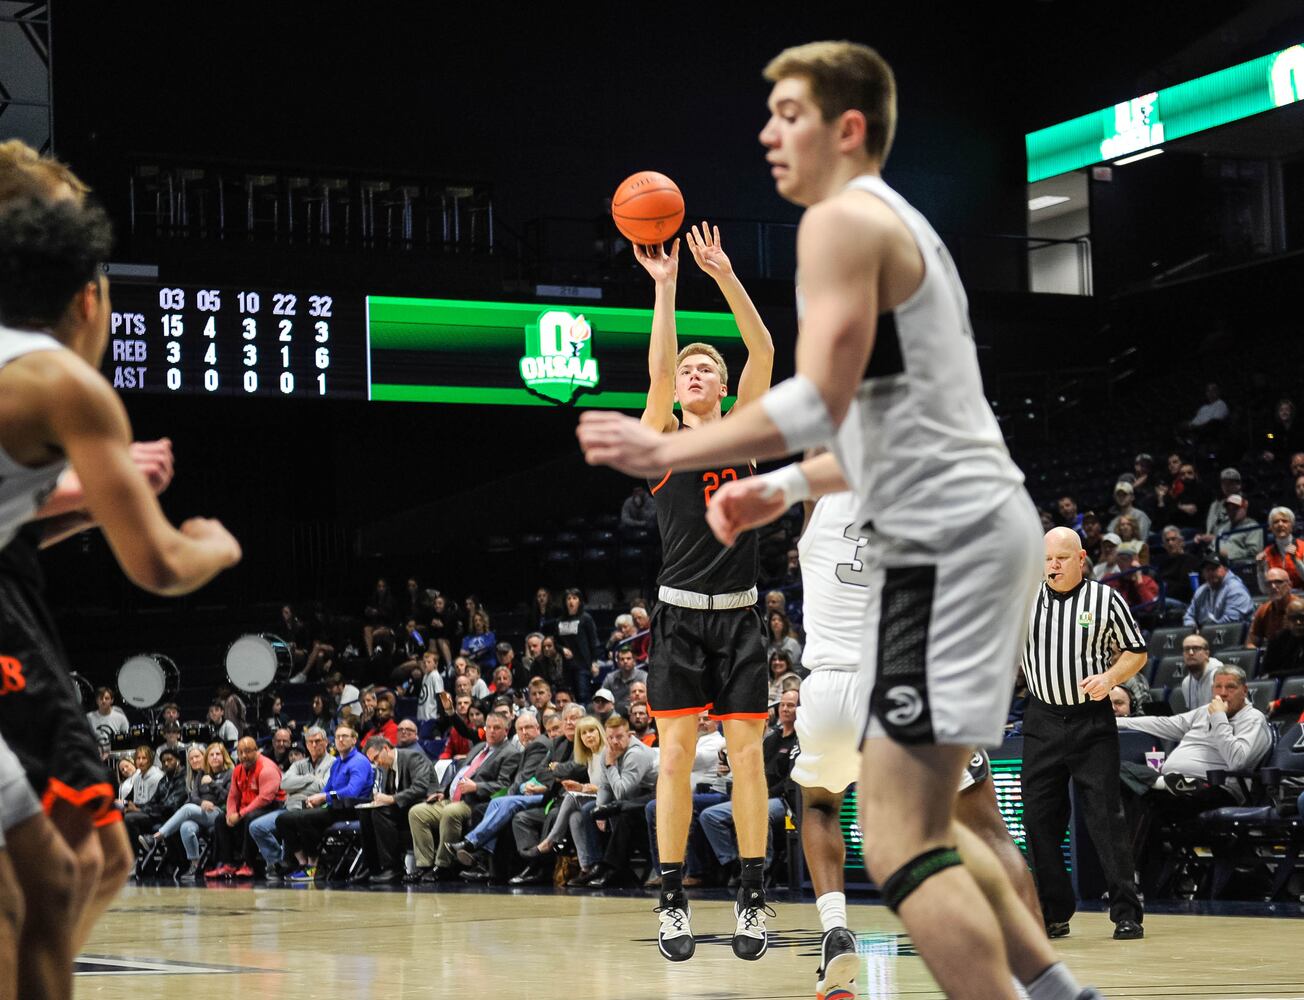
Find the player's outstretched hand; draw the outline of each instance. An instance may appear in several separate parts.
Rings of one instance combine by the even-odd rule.
[[[182,534],[219,554],[221,565],[226,569],[238,564],[242,556],[242,551],[238,542],[218,520],[199,517],[193,517],[182,523],[179,529]]]
[[[155,441],[131,443],[130,448],[131,458],[138,469],[145,477],[154,493],[159,496],[167,489],[172,480],[174,472],[174,463],[171,440],[166,437]]]
[[[659,456],[665,436],[645,426],[639,420],[614,412],[588,411],[582,414],[576,432],[587,463],[591,465],[607,465],[630,476],[646,478],[663,475],[667,468]]]
[[[706,515],[708,525],[721,544],[731,547],[742,532],[771,522],[783,515],[787,508],[782,492],[763,482],[760,477],[749,477],[743,480],[731,481],[721,486],[712,496]]]
[[[636,259],[657,283],[676,281],[678,272],[680,239],[676,238],[673,242],[671,252],[667,254],[662,244],[647,247],[635,244],[633,248]]]
[[[731,262],[723,250],[718,227],[711,227],[703,220],[700,231],[697,225],[693,225],[687,236],[689,249],[699,267],[717,281],[733,273]]]

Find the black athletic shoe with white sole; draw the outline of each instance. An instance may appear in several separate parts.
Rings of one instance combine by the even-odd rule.
[[[678,899],[663,897],[663,904],[653,910],[659,915],[658,946],[660,951],[667,960],[674,962],[682,962],[691,959],[695,952],[695,940],[690,925],[691,909],[681,895]]]
[[[817,970],[816,1000],[845,1000],[856,995],[855,981],[860,964],[854,935],[845,927],[836,927],[824,933],[821,945],[821,967]]]
[[[768,950],[766,918],[776,916],[775,912],[765,904],[764,893],[754,890],[742,890],[735,905],[736,927],[731,942],[734,953],[740,959],[751,961],[759,960]]]

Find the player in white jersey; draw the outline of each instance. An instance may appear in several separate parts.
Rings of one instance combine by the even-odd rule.
[[[985,400],[962,287],[940,237],[880,176],[895,127],[895,83],[890,69],[875,51],[849,42],[822,42],[787,50],[766,67],[771,115],[760,135],[780,195],[807,208],[798,232],[800,329],[796,347],[796,375],[717,426],[661,440],[619,413],[585,413],[577,430],[587,461],[643,476],[663,467],[692,468],[748,458],[776,458],[832,443],[855,482],[871,589],[861,661],[872,677],[861,774],[893,774],[897,780],[866,783],[860,811],[868,869],[948,996],[1011,998],[1011,970],[1037,1000],[1077,997],[1081,988],[1059,963],[986,845],[954,820],[955,789],[973,745],[996,743],[1002,731],[1029,603],[1040,578],[1039,522]],[[797,466],[782,483],[738,483],[716,493],[708,513],[722,541],[730,544],[737,530],[771,520],[793,502],[819,494]],[[853,399],[859,399],[864,434],[852,451],[835,440]]]
[[[799,545],[803,587],[804,664],[812,673],[803,681],[796,725],[801,753],[793,765],[792,777],[802,788],[802,842],[824,933],[816,987],[817,998],[832,1000],[855,991],[854,981],[860,962],[847,921],[844,888],[845,849],[840,822],[844,790],[860,777],[861,706],[867,702],[866,675],[860,668],[866,605],[872,597],[864,554],[870,539],[860,533],[856,496],[849,491],[822,495],[810,512]],[[1032,877],[999,812],[985,751],[975,750],[961,778],[955,818],[983,838],[1002,863],[1008,877],[1039,925],[1042,915]]]
[[[69,529],[99,523],[121,565],[137,584],[160,593],[186,593],[239,559],[239,546],[218,523],[196,519],[176,530],[167,521],[131,454],[128,423],[122,405],[96,368],[106,345],[110,312],[107,283],[98,268],[112,241],[106,218],[63,182],[64,191],[22,191],[23,165],[11,158],[12,144],[3,144],[0,170],[0,313],[8,325],[0,329],[0,467],[0,667],[6,692],[0,699],[0,729],[42,802],[52,827],[43,842],[52,864],[24,864],[19,870],[30,919],[25,932],[42,946],[24,954],[25,995],[70,996],[72,958],[119,888],[131,858],[130,849],[71,682],[64,656],[41,596],[35,545]],[[67,461],[72,463],[86,510],[18,531],[42,509]],[[74,868],[69,884],[47,884],[62,876],[61,848]]]

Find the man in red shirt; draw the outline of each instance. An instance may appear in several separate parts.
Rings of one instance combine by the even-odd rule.
[[[249,860],[256,855],[256,848],[248,834],[249,822],[283,805],[285,795],[281,788],[281,773],[275,762],[260,753],[256,741],[251,737],[243,737],[237,744],[238,765],[232,775],[224,820],[219,820],[214,828],[219,866],[204,873],[206,878],[252,878],[254,873]],[[238,842],[240,855],[238,868],[234,863],[235,846]]]

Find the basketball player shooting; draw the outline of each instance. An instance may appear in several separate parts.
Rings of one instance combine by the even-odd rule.
[[[858,518],[869,541],[864,554],[875,594],[865,618],[861,664],[871,675],[863,729],[861,818],[867,868],[948,997],[1013,998],[1012,972],[1036,1000],[1076,998],[1083,991],[1053,955],[1025,907],[1019,904],[990,850],[954,821],[956,791],[973,746],[995,745],[1001,738],[1031,596],[1040,578],[1039,520],[984,397],[963,287],[942,241],[922,216],[879,176],[895,129],[895,83],[890,67],[872,48],[845,42],[821,42],[786,50],[767,66],[770,117],[760,135],[780,195],[807,208],[798,230],[799,318],[795,376],[769,391],[760,401],[692,434],[660,435],[617,413],[585,413],[577,431],[588,461],[643,475],[787,455],[834,442],[856,398],[862,433],[853,453],[839,456],[844,467],[857,469]],[[793,466],[782,488],[755,480],[729,489],[735,503],[775,493],[783,506],[810,498],[812,482]],[[728,519],[751,528],[751,519],[738,513]]]
[[[682,883],[692,804],[690,774],[698,737],[697,716],[704,710],[722,722],[734,779],[734,814],[742,871],[732,946],[739,959],[758,960],[768,948],[763,883],[768,824],[762,740],[769,709],[763,627],[755,608],[758,555],[756,536],[744,532],[731,548],[719,544],[703,519],[713,494],[721,485],[753,474],[745,455],[732,463],[683,471],[667,463],[645,470],[656,505],[664,561],[659,577],[659,601],[653,613],[648,671],[649,705],[657,721],[661,751],[657,787],[657,839],[661,861],[659,949],[671,962],[689,960],[696,949]],[[649,392],[639,427],[653,440],[695,436],[706,426],[722,423],[722,401],[728,392],[728,373],[722,357],[712,346],[696,342],[678,349],[675,316],[680,241],[676,239],[668,255],[662,247],[634,247],[637,259],[655,281],[655,303],[649,347]],[[773,355],[772,339],[722,249],[718,230],[704,224],[691,230],[686,238],[695,261],[719,286],[734,315],[749,355],[738,384],[738,406],[759,398],[769,386]],[[682,425],[673,410],[676,400],[682,407]]]

